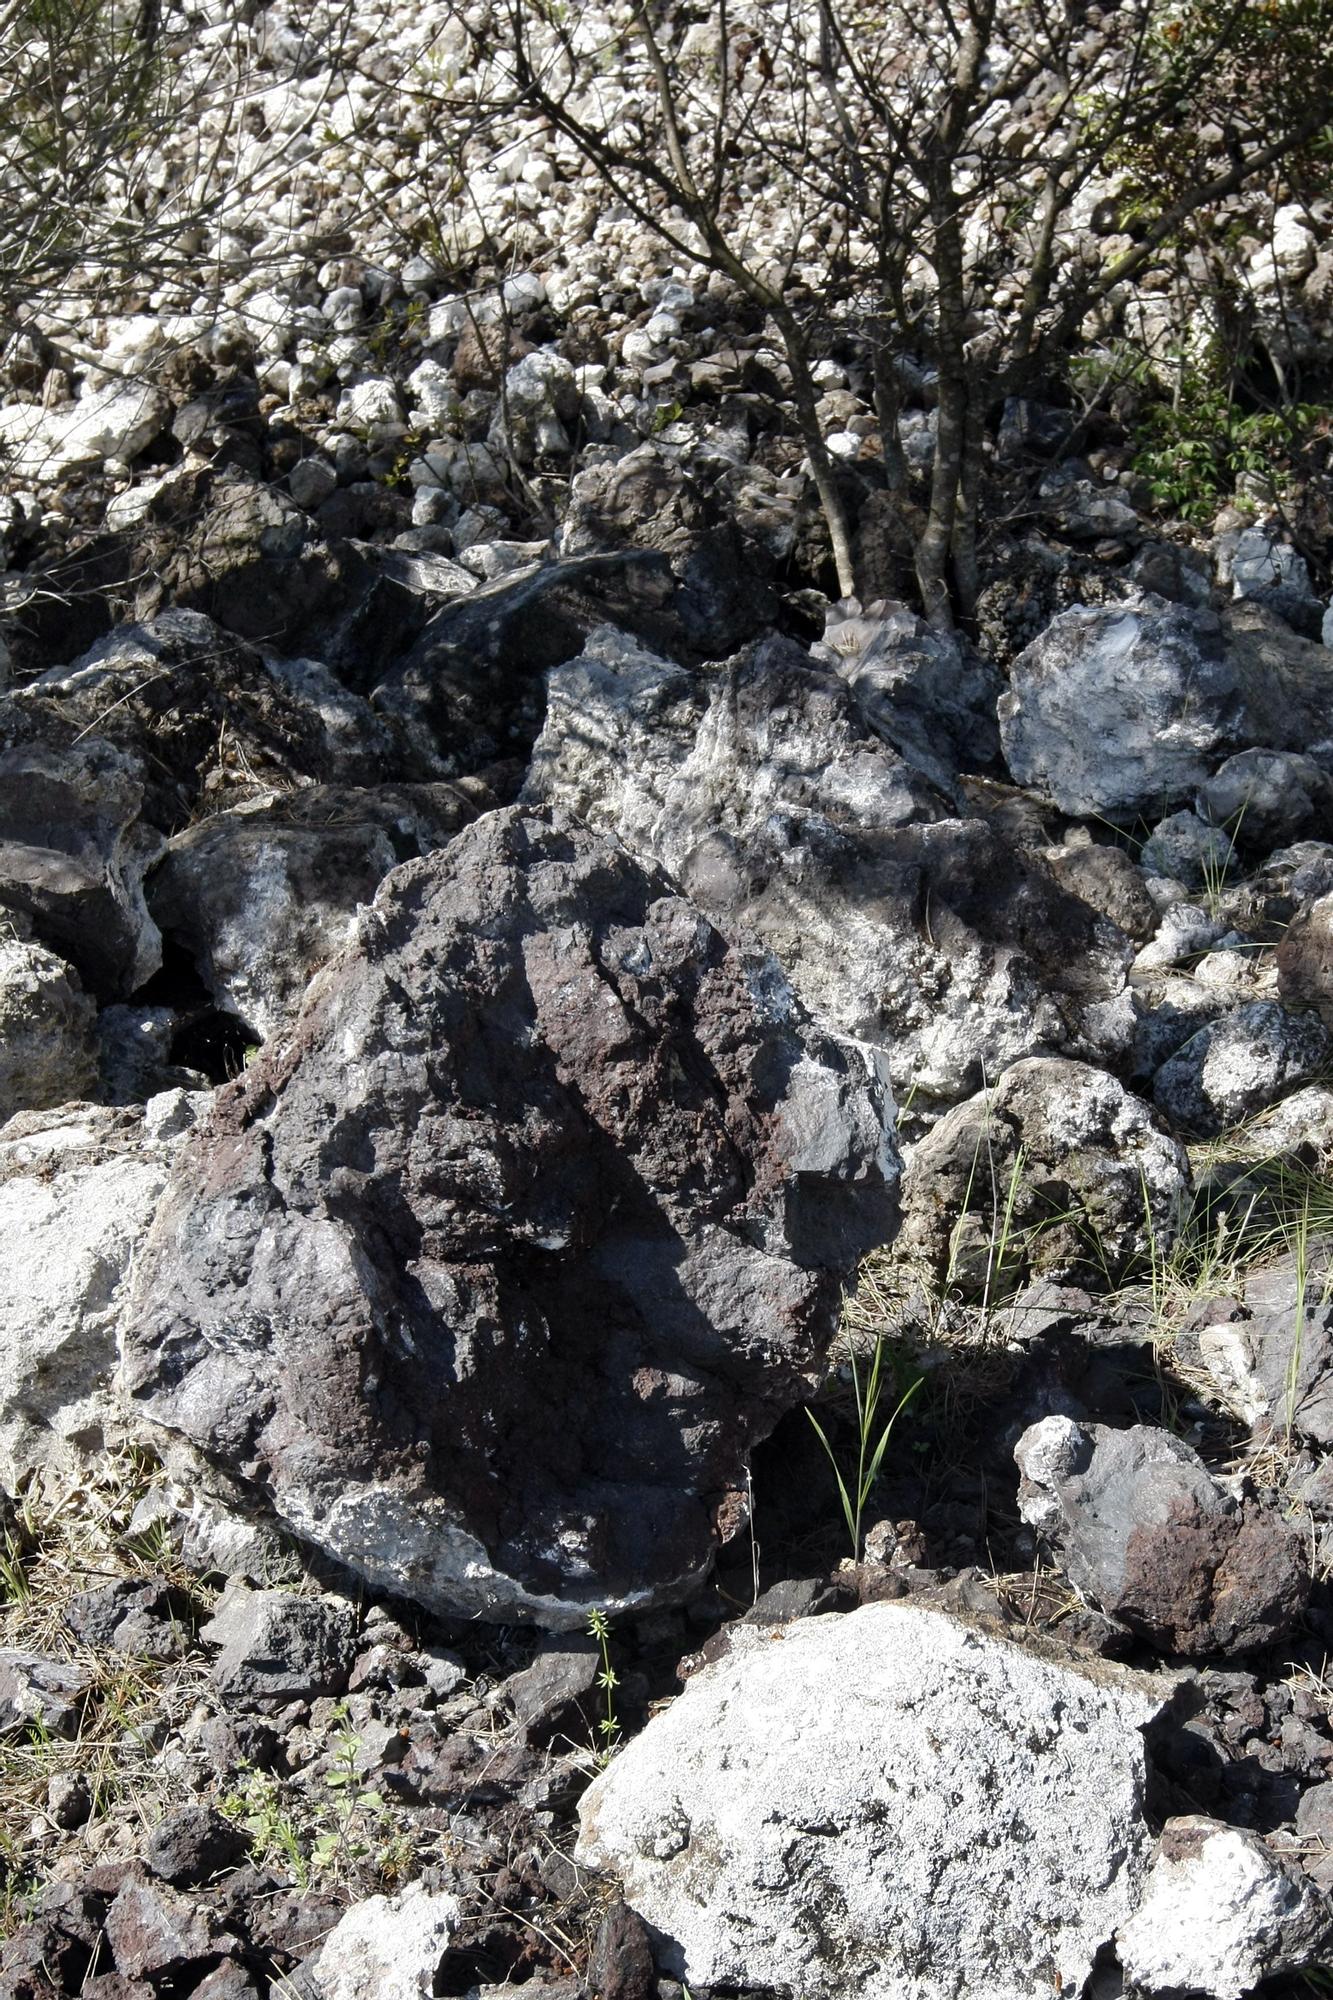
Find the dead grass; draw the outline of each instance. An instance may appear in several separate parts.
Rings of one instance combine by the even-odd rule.
[[[54,1734],[36,1720],[0,1744],[0,1935],[24,1917],[30,1894],[71,1832],[61,1829],[50,1808],[53,1780],[81,1778],[87,1786],[91,1810],[81,1840],[88,1857],[127,1845],[190,1793],[178,1768],[159,1754],[166,1735],[183,1722],[207,1692],[207,1660],[195,1649],[193,1628],[181,1628],[179,1658],[163,1661],[126,1657],[88,1647],[75,1638],[65,1620],[71,1598],[124,1578],[164,1583],[203,1611],[209,1595],[181,1566],[163,1537],[142,1541],[129,1531],[130,1517],[156,1473],[152,1463],[137,1453],[110,1457],[100,1483],[25,1501],[0,1561],[0,1645],[67,1663],[87,1679],[72,1735]]]

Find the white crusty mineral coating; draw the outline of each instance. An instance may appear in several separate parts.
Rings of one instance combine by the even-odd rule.
[[[1067,1664],[935,1611],[897,1602],[774,1629],[743,1629],[730,1655],[700,1676],[622,1752],[583,1798],[578,1860],[619,1876],[627,1900],[663,1938],[662,1964],[689,1984],[788,1985],[806,2000],[835,1995],[877,2000],[1019,2000],[1081,1991],[1097,1952],[1132,1912],[1153,1844],[1142,1814],[1145,1756],[1141,1732],[1167,1700],[1170,1684],[1100,1663]]]
[[[1150,1992],[1204,1994],[1215,2000],[1238,2000],[1265,1978],[1309,1964],[1328,1936],[1328,1918],[1313,1887],[1289,1874],[1257,1835],[1199,1817],[1168,1822],[1141,1906],[1118,1934],[1117,1946],[1122,1965],[1135,1984]]]
[[[116,1432],[119,1421],[113,1399],[117,1346],[130,1266],[151,1221],[169,1170],[169,1148],[145,1144],[130,1115],[94,1105],[14,1119],[0,1134],[0,1483],[11,1490],[31,1472],[77,1478]]]
[[[317,1964],[314,1984],[318,2000],[417,2000],[436,1991],[436,1974],[462,1910],[457,1897],[428,1891],[418,1882],[394,1898],[374,1896],[352,1906],[337,1923],[324,1945]]]

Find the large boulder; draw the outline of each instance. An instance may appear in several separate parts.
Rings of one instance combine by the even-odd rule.
[[[60,1112],[24,1113],[0,1128],[0,1484],[9,1490],[33,1472],[61,1479],[84,1476],[103,1448],[122,1436],[112,1392],[131,1261],[144,1238],[168,1174],[172,1142],[152,1136],[141,1113],[78,1104]]]
[[[95,1010],[72,968],[61,958],[37,944],[0,931],[0,1122],[21,1110],[50,1108],[91,1094],[98,1070],[93,1032]]]
[[[434,1607],[575,1625],[588,1605],[648,1604],[686,1592],[742,1518],[745,1453],[815,1380],[834,1326],[839,1290],[860,1254],[892,1231],[892,1105],[870,1056],[809,1024],[773,961],[730,948],[698,911],[616,846],[561,815],[513,808],[485,816],[441,853],[395,870],[315,985],[293,1030],[226,1090],[181,1164],[140,1265],[125,1383],[146,1413],[240,1477],[293,1530],[383,1587]]]
[[[87,984],[110,998],[134,991],[158,969],[162,943],[145,904],[142,877],[161,849],[161,839],[140,820],[144,791],[128,755],[94,736],[59,749],[35,744],[0,751],[0,912],[21,912],[44,942],[74,963]]]
[[[1058,1058],[1032,1058],[1012,1065],[991,1089],[951,1109],[913,1149],[904,1184],[904,1224],[899,1247],[928,1263],[937,1281],[993,1296],[1032,1275],[1099,1288],[1115,1283],[1133,1259],[1168,1249],[1177,1232],[1190,1180],[1184,1148],[1160,1130],[1146,1106],[1113,1077],[1089,1065]]]
[[[1132,1912],[1153,1845],[1144,1814],[1145,1728],[1162,1709],[1170,1687],[1102,1663],[1075,1665],[921,1607],[895,1601],[776,1629],[742,1628],[727,1658],[694,1676],[679,1699],[624,1748],[581,1800],[578,1860],[619,1876],[627,1902],[659,1933],[659,1960],[690,1987],[777,1987],[821,2000],[954,2000],[962,1994],[1005,2000],[1083,1990],[1099,1950]]]
[[[1304,1609],[1310,1590],[1309,1556],[1301,1532],[1252,1500],[1238,1501],[1216,1482],[1193,1449],[1166,1431],[1145,1425],[1120,1431],[1052,1416],[1027,1429],[1014,1451],[1023,1478],[1018,1500],[1022,1517],[1053,1544],[1072,1583],[1095,1606],[1164,1651],[1183,1654],[1238,1653],[1271,1644],[1289,1630]]]
[[[480,586],[470,595],[439,607],[416,643],[377,684],[371,696],[375,709],[403,731],[434,774],[451,777],[479,770],[496,759],[527,752],[543,724],[546,671],[578,654],[588,634],[610,620],[633,627],[639,618],[656,628],[662,621],[656,614],[673,588],[667,555],[650,549],[585,554],[558,562],[532,564]]]
[[[218,1007],[241,1018],[258,1039],[266,1039],[290,1022],[314,973],[344,941],[358,904],[369,902],[382,878],[400,862],[435,850],[497,799],[479,778],[448,784],[367,788],[312,786],[205,820],[175,837],[150,886],[151,907],[164,932],[188,953]]]
[[[1067,813],[1118,816],[1156,810],[1187,798],[1225,755],[1243,746],[1246,715],[1241,677],[1224,653],[1220,622],[1210,614],[1146,594],[1111,606],[1074,608],[1061,614],[1012,662],[1010,691],[999,702],[1000,734],[1014,781],[1034,788]]]
[[[1026,864],[982,819],[953,820],[948,801],[869,726],[844,678],[811,661],[791,642],[770,637],[720,666],[691,669],[671,664],[610,629],[595,634],[581,655],[549,675],[549,714],[533,758],[525,795],[557,801],[618,836],[640,859],[659,864],[730,934],[751,930],[775,952],[805,1003],[844,1031],[887,1050],[896,1086],[918,1102],[956,1099],[1019,1057],[1056,1048],[1081,1053],[1114,1034],[1131,947],[1119,932],[1035,865]]]

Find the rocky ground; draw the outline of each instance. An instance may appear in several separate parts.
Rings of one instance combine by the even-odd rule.
[[[818,383],[882,596],[837,601],[780,352],[750,307],[610,209],[558,139],[515,130],[427,254],[400,254],[422,138],[391,84],[440,27],[428,10],[334,51],[328,20],[254,22],[247,167],[190,272],[93,314],[49,299],[0,364],[0,1655],[0,1997],[354,2000],[509,1991],[644,2000],[749,1992],[807,2000],[1319,1994],[1333,1974],[1333,659],[1324,460],[1248,473],[1207,522],[1155,500],[1124,399],[1012,405],[991,442],[981,615],[967,636],[924,625],[870,464],[877,418],[855,345],[831,334]],[[1272,355],[1328,351],[1328,214],[1272,204],[1222,215]],[[311,268],[301,237],[366,174],[388,177],[336,258]],[[904,375],[903,446],[920,472],[935,392],[923,368]],[[1136,301],[1169,328],[1184,299],[1150,274]]]

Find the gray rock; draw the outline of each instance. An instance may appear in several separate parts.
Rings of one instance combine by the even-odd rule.
[[[628,546],[660,552],[671,588],[657,616],[611,614],[607,619],[673,657],[700,659],[724,657],[774,625],[778,600],[768,576],[773,561],[790,552],[790,515],[772,507],[751,466],[738,467],[723,456],[698,464],[699,478],[691,477],[672,448],[650,441],[610,460],[585,466],[573,479],[557,541],[565,558],[589,551]]]
[[[441,853],[395,870],[315,985],[291,1035],[260,1055],[193,1135],[141,1265],[125,1378],[146,1414],[258,1489],[281,1520],[377,1584],[436,1607],[578,1625],[588,1602],[650,1603],[687,1591],[742,1518],[745,1452],[817,1378],[843,1283],[865,1250],[892,1232],[897,1169],[889,1094],[868,1054],[809,1024],[773,961],[729,947],[700,913],[615,846],[562,815],[515,808],[486,815]]]
[[[118,626],[69,666],[55,669],[0,702],[0,749],[28,754],[35,744],[64,757],[96,737],[116,749],[142,793],[142,817],[152,829],[171,834],[200,816],[257,796],[312,782],[377,783],[394,774],[390,734],[352,731],[342,710],[331,707],[323,693],[270,670],[258,653],[197,612],[173,610],[141,623]]]
[[[0,1733],[9,1733],[31,1724],[54,1735],[75,1735],[94,1678],[91,1669],[73,1663],[17,1649],[0,1649]]]
[[[1199,812],[1217,825],[1226,827],[1237,845],[1263,852],[1302,838],[1327,838],[1333,831],[1333,777],[1312,759],[1291,751],[1250,749],[1227,759],[1199,788],[1196,801]]]
[[[811,1997],[864,1995],[873,2000],[952,2000],[960,1993],[1023,2000],[1042,1990],[1081,1992],[1098,1951],[1133,1909],[1152,1843],[1143,1815],[1144,1729],[1168,1695],[1163,1684],[1100,1663],[1075,1666],[929,1609],[881,1602],[840,1617],[815,1617],[784,1628],[740,1627],[725,1659],[693,1676],[681,1697],[628,1744],[582,1798],[577,1859],[618,1876],[627,1902],[659,1935],[659,1963],[690,1986],[780,1986]],[[1013,1867],[1014,1841],[1022,1844],[1024,1866]]]
[[[1267,1268],[1247,1275],[1243,1305],[1196,1326],[1200,1356],[1224,1403],[1247,1425],[1269,1424],[1284,1434],[1292,1432],[1323,1445],[1333,1445],[1333,1309],[1328,1305],[1329,1261],[1327,1244],[1310,1242],[1299,1260],[1292,1251]],[[1266,1162],[1302,1140],[1300,1129],[1266,1131],[1256,1150]],[[1306,1098],[1327,1099],[1327,1092],[1310,1092]]]
[[[959,770],[973,771],[993,765],[999,753],[994,707],[1000,690],[999,675],[953,636],[936,633],[900,603],[873,602],[862,608],[854,600],[832,607],[822,642],[813,648],[810,657],[840,674],[852,690],[859,710],[870,728],[947,796],[953,797]]]
[[[1245,744],[1294,751],[1326,764],[1333,753],[1333,657],[1319,641],[1301,636],[1270,609],[1251,599],[1228,604],[1222,614],[1226,660],[1244,692],[1246,709]]]
[[[429,1890],[419,1881],[393,1897],[373,1896],[355,1904],[341,1917],[322,1946],[313,1968],[312,1983],[316,2000],[416,2000],[436,1990],[439,1968],[464,1911],[458,1898]]]
[[[375,709],[405,733],[432,776],[457,777],[527,749],[540,729],[544,705],[543,673],[578,653],[586,635],[610,617],[632,624],[637,602],[656,603],[671,589],[668,556],[649,549],[583,555],[568,561],[528,566],[442,606],[429,621],[416,644],[385,675],[371,693]]]
[[[1197,551],[1163,542],[1145,543],[1134,557],[1128,572],[1130,579],[1141,591],[1200,609],[1209,607],[1212,594],[1211,574],[1207,559]]]
[[[1023,1518],[1054,1545],[1071,1582],[1094,1606],[1164,1651],[1182,1654],[1238,1653],[1269,1645],[1289,1630],[1304,1608],[1310,1589],[1309,1556],[1301,1533],[1252,1501],[1237,1502],[1214,1481],[1194,1450],[1164,1431],[1143,1425],[1120,1431],[1050,1416],[1026,1430],[1014,1452],[1022,1474],[1018,1505]]]
[[[0,933],[0,1125],[17,1111],[46,1109],[88,1097],[95,1085],[94,1005],[82,990],[74,968],[43,946]]]
[[[1142,539],[1143,524],[1132,505],[1114,489],[1099,485],[1089,478],[1076,476],[1069,467],[1056,467],[1041,482],[1039,497],[1044,515],[1072,539],[1107,539],[1135,545]]]
[[[1325,605],[1313,592],[1308,566],[1303,557],[1275,531],[1255,525],[1224,538],[1219,551],[1219,572],[1223,582],[1230,581],[1233,598],[1256,600],[1306,636],[1318,637]]]
[[[442,846],[471,819],[498,802],[482,780],[465,778],[455,783],[366,789],[317,786],[211,818],[177,836],[150,884],[151,905],[163,932],[188,952],[218,1006],[240,1017],[260,1041],[289,1026],[314,973],[346,939],[358,905],[369,902],[381,880],[398,863]]]
[[[1221,626],[1211,614],[1145,595],[1101,608],[1078,606],[1062,614],[1012,662],[1010,691],[998,702],[1002,746],[1013,777],[1075,815],[1124,815],[1156,809],[1189,796],[1219,759],[1244,742],[1245,700],[1240,676],[1223,655]]]
[[[501,1688],[523,1730],[525,1740],[535,1746],[545,1746],[561,1735],[583,1743],[594,1740],[598,1718],[594,1700],[601,1668],[600,1646],[583,1634],[554,1635],[544,1643],[531,1665],[506,1679]]]
[[[193,1888],[203,1885],[222,1872],[237,1867],[249,1851],[250,1840],[245,1831],[213,1809],[202,1805],[189,1805],[172,1812],[155,1827],[141,1850],[144,1864],[152,1874],[178,1888]]]
[[[993,1298],[1014,1288],[1030,1275],[1105,1288],[1154,1243],[1164,1252],[1175,1238],[1189,1186],[1189,1166],[1182,1147],[1158,1128],[1146,1106],[1111,1076],[1088,1065],[1056,1058],[1032,1058],[1004,1071],[994,1088],[950,1110],[912,1150],[904,1180],[904,1221],[898,1251],[924,1259],[940,1282]]]
[[[295,503],[311,513],[337,489],[338,479],[335,469],[325,458],[312,456],[299,461],[288,476],[288,488]]]
[[[1201,1028],[1157,1071],[1152,1092],[1158,1109],[1176,1130],[1203,1137],[1213,1136],[1245,1120],[1319,1074],[1327,1066],[1331,1046],[1329,1031],[1314,1017],[1293,1014],[1274,1001],[1252,1001]]]
[[[9,1488],[36,1471],[61,1479],[84,1476],[101,1451],[125,1435],[112,1390],[131,1262],[144,1238],[168,1173],[170,1147],[145,1143],[142,1124],[132,1113],[82,1105],[57,1113],[26,1113],[0,1130],[0,1482]]]
[[[1283,1000],[1298,1008],[1314,1008],[1326,1027],[1333,1029],[1333,894],[1324,894],[1294,915],[1279,943],[1276,955],[1279,991]]]
[[[896,1085],[920,1104],[957,1099],[1020,1056],[1057,1047],[1080,1053],[1113,1036],[1130,946],[1120,934],[1035,865],[1026,864],[984,821],[946,819],[947,802],[867,726],[845,684],[784,640],[768,639],[717,668],[682,669],[609,630],[596,634],[580,657],[550,674],[547,722],[534,753],[525,795],[555,800],[623,841],[640,859],[662,865],[727,933],[754,933],[775,952],[805,1003],[844,1031],[885,1050]]]
[[[162,1883],[141,1883],[130,1878],[119,1889],[106,1916],[105,1935],[117,1970],[128,1980],[179,1978],[217,1956],[220,1948],[212,1913]]]
[[[1139,867],[1123,849],[1093,841],[1082,829],[1082,839],[1069,836],[1061,847],[1047,849],[1043,857],[1053,876],[1064,888],[1098,911],[1133,940],[1147,939],[1158,927],[1159,915]]]
[[[1180,882],[1189,890],[1208,884],[1220,889],[1233,859],[1233,844],[1226,832],[1189,810],[1182,810],[1159,820],[1141,851],[1140,866],[1146,874],[1166,877]]]
[[[203,1642],[221,1648],[210,1673],[224,1699],[248,1707],[277,1710],[296,1700],[343,1691],[355,1652],[356,1616],[350,1605],[336,1597],[307,1597],[276,1589],[253,1590],[238,1582],[230,1585],[199,1634]]]
[[[1164,911],[1154,934],[1133,960],[1132,977],[1142,982],[1145,975],[1178,966],[1216,944],[1226,933],[1222,918],[1194,904],[1182,900],[1172,902]]]
[[[104,1008],[97,1014],[98,1081],[97,1100],[115,1106],[143,1104],[156,1095],[175,1090],[196,1092],[209,1086],[204,1074],[172,1061],[170,1051],[182,1021],[173,1009],[149,1005],[123,1004]]]
[[[0,913],[17,910],[27,917],[40,940],[75,964],[86,984],[110,998],[135,990],[158,969],[162,945],[143,898],[143,875],[160,850],[162,840],[139,819],[144,795],[129,756],[96,738],[57,749],[33,744],[0,752]]]
[[[1200,1994],[1215,2000],[1241,2000],[1265,1980],[1318,1963],[1329,1942],[1331,1922],[1327,1906],[1311,1884],[1283,1864],[1259,1835],[1199,1815],[1167,1821],[1139,1908],[1117,1933],[1117,1952],[1126,1973],[1136,1986],[1153,1995]]]

